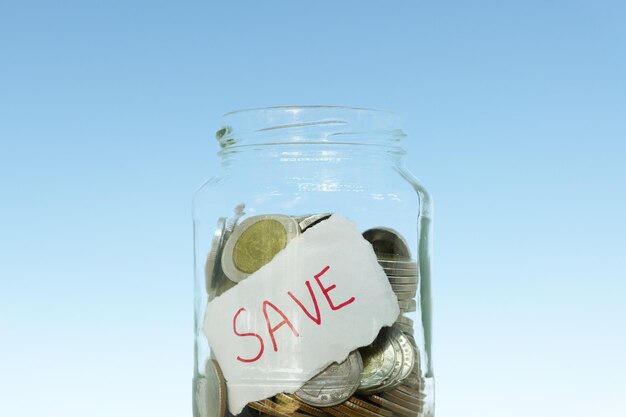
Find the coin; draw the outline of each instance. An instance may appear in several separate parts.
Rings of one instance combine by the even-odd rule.
[[[415,299],[410,299],[412,300],[398,300],[398,302],[400,309],[406,312],[412,312],[416,311],[416,304],[417,304]]]
[[[394,285],[395,284],[417,284],[418,280],[416,275],[412,276],[388,276],[388,281],[389,279],[390,284]]]
[[[286,396],[280,397],[277,395],[271,399],[275,405],[275,409],[280,412],[287,414],[290,414],[300,409],[301,402],[296,399]]]
[[[344,401],[354,394],[358,387],[360,382],[360,377],[363,370],[363,364],[361,356],[358,351],[353,351],[348,356],[346,360],[340,363],[334,363],[308,381],[298,390],[293,394],[300,400],[310,405],[318,407],[328,407],[336,405]]]
[[[378,253],[377,257],[379,261],[388,262],[404,262],[411,261],[411,258],[412,259],[410,255],[388,254],[382,253]]]
[[[396,296],[398,300],[408,300],[412,299],[416,297],[416,292],[395,292]]]
[[[417,346],[417,343],[414,337],[412,332],[404,332],[404,334],[409,340],[416,354],[416,365],[418,368],[419,364],[419,350]]]
[[[416,362],[416,353],[412,345],[407,336],[402,333],[396,333],[395,335],[398,342],[402,350],[403,365],[400,374],[397,378],[396,382],[393,386],[399,385],[406,379],[407,379],[413,370]]]
[[[412,292],[416,292],[417,290],[417,285],[415,284],[391,284],[392,289],[396,292],[401,292],[405,291]]]
[[[400,315],[396,320],[396,322],[405,324],[411,327],[411,329],[414,325],[414,321],[410,318],[406,316],[402,315]]]
[[[383,397],[391,400],[396,399],[400,401],[404,401],[410,404],[420,405],[422,401],[419,397],[420,393],[416,391],[415,395],[407,393],[407,392],[400,390],[399,391],[397,387],[393,389],[388,391],[387,391],[382,394]],[[402,405],[400,402],[398,404]]]
[[[318,417],[327,417],[330,415],[321,409],[311,406],[305,403],[300,401],[296,398],[290,395],[281,393],[276,395],[277,401],[290,401],[297,402],[299,409],[304,412],[312,415]]]
[[[335,417],[358,417],[353,414],[349,414],[339,409],[337,409],[333,407],[330,407],[326,408],[326,411]]]
[[[274,256],[284,248],[290,240],[299,234],[298,225],[294,219],[288,216],[280,215],[261,215],[247,218],[236,227],[226,242],[221,258],[222,268],[227,277],[233,281],[239,282],[272,260]]]
[[[346,415],[352,417],[380,417],[380,416],[368,410],[354,405],[347,401],[331,408],[340,411]]]
[[[410,375],[405,381],[404,380],[402,385],[398,386],[398,388],[403,387],[414,388],[412,389],[421,390],[423,387],[423,383],[421,378],[422,377]]]
[[[377,227],[365,231],[362,236],[371,243],[375,253],[377,254],[394,255],[411,258],[410,252],[408,244],[401,234],[393,229],[385,227]]]
[[[386,382],[393,373],[396,353],[393,347],[386,336],[386,333],[382,332],[372,344],[359,350],[363,359],[363,369],[358,392],[363,393],[374,392]]]
[[[227,393],[225,380],[217,362],[210,359],[206,363],[205,368],[206,390],[205,389],[206,407],[206,417],[224,417],[226,410],[226,393]]]
[[[236,286],[238,284],[228,279],[223,279],[219,285],[219,286],[216,291],[214,296],[216,297],[221,295],[232,288]]]
[[[311,227],[324,220],[328,219],[333,213],[319,213],[321,214],[307,215],[297,219],[300,230],[303,232],[310,227]]]
[[[408,379],[404,383],[394,388],[394,391],[399,391],[411,396],[416,397],[422,392],[419,389],[409,385],[406,383],[410,380]],[[410,378],[414,378],[419,379],[415,372],[412,372]]]
[[[380,265],[384,268],[391,269],[408,269],[413,271],[417,271],[417,262],[413,262],[410,258],[403,261],[387,261],[383,259],[378,258],[377,260]]]
[[[386,275],[388,276],[400,278],[412,277],[417,278],[419,274],[417,270],[409,269],[405,268],[389,267],[382,267]]]
[[[240,219],[245,213],[245,203],[241,203],[234,207],[234,216],[227,220],[225,228],[225,232],[226,238],[232,233],[234,229],[237,225]]]
[[[400,322],[395,322],[394,324],[393,322],[393,327],[399,330],[404,333],[409,334],[410,334],[413,332],[413,328],[404,323]]]
[[[408,258],[402,261],[398,260],[386,260],[379,258],[377,258],[378,263],[385,268],[393,268],[402,269],[417,270],[417,263]]]
[[[383,269],[388,277],[397,278],[413,278],[417,279],[419,276],[419,272],[416,270],[385,267]]]
[[[349,404],[353,404],[371,411],[382,417],[392,417],[393,413],[389,411],[369,403],[358,398],[352,395],[344,404],[349,407]]]
[[[423,404],[423,400],[419,399],[415,399],[413,398],[409,401],[406,400],[388,392],[384,392],[381,396],[386,399],[398,405],[408,409],[416,411],[420,411]]]
[[[416,412],[410,409],[406,408],[386,399],[376,395],[372,395],[367,397],[373,402],[382,406],[387,409],[392,411],[405,417],[416,417]]]
[[[385,380],[383,385],[378,390],[384,390],[389,388],[397,384],[397,380],[402,370],[403,362],[403,354],[402,349],[395,336],[399,332],[392,328],[387,328],[385,332],[387,340],[387,343],[389,343],[394,351],[394,365],[393,370],[390,376]]]
[[[267,399],[264,400],[256,401],[248,403],[248,406],[256,410],[267,414],[273,417],[306,417],[305,415],[297,412],[287,413],[282,412],[278,409],[281,408],[271,401]]]

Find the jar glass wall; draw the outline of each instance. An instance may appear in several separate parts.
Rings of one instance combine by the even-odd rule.
[[[354,108],[306,106],[246,110],[226,114],[216,136],[220,147],[221,167],[194,195],[195,309],[194,417],[218,417],[234,415],[310,416],[389,417],[395,414],[406,417],[435,415],[431,342],[430,253],[431,202],[428,193],[403,166],[402,140],[406,140],[393,113]],[[337,284],[326,283],[314,273],[305,283],[304,292],[276,301],[306,268],[324,249],[332,260],[318,274],[331,270],[362,271],[354,276],[337,276]],[[345,307],[336,298],[347,285],[362,284],[358,297],[344,297]],[[337,363],[328,360],[335,350]]]

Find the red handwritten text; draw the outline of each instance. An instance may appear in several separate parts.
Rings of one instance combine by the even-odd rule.
[[[274,352],[278,352],[279,348],[274,335],[279,329],[285,325],[290,329],[295,338],[301,336],[292,322],[279,307],[267,300],[263,300],[262,305],[262,311],[267,328],[267,332],[271,340]],[[318,326],[322,325],[322,317],[319,305],[315,293],[312,288],[310,281],[306,280],[305,285],[309,293],[315,314],[312,314],[310,310],[306,308],[302,301],[297,298],[291,291],[287,291],[287,294],[296,304],[310,320]],[[337,304],[330,298],[330,292],[337,287],[333,284],[325,286],[320,279],[330,268],[330,266],[325,266],[319,273],[314,275],[314,278],[332,311],[337,311],[347,306],[355,301],[355,297],[351,297],[344,301]],[[261,335],[251,332],[239,332],[237,326],[237,317],[247,309],[241,307],[234,315],[233,320],[233,331],[236,336],[249,338],[247,337],[257,338],[259,345],[259,349],[257,355],[251,358],[243,358],[237,355],[237,360],[246,363],[254,362],[258,360],[263,356],[265,343]],[[270,321],[269,310],[273,311],[273,316],[280,316],[280,321],[274,324]]]

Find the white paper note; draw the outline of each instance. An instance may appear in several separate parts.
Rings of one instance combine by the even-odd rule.
[[[269,263],[227,292],[208,303],[203,329],[227,381],[229,411],[237,415],[248,402],[264,399],[281,392],[293,393],[307,381],[333,362],[342,362],[354,349],[370,344],[376,337],[381,327],[392,325],[399,315],[398,302],[385,274],[377,261],[371,245],[363,238],[355,225],[340,215],[334,215],[294,239]]]

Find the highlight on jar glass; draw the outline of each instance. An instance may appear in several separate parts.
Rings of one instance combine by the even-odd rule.
[[[220,162],[213,175],[195,194],[193,208],[195,264],[195,352],[193,390],[193,417],[305,417],[434,417],[434,386],[431,345],[430,247],[431,243],[431,204],[429,194],[403,165],[403,142],[407,140],[394,113],[366,109],[324,106],[270,107],[224,114],[222,127],[216,133]]]

